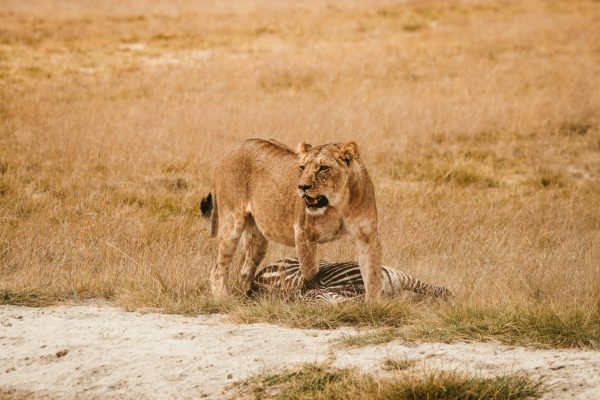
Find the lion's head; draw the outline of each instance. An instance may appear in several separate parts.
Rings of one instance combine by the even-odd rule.
[[[347,181],[351,172],[352,164],[358,156],[358,147],[356,143],[350,142],[345,144],[338,143],[313,146],[303,143],[298,147],[299,159],[299,166],[301,174],[298,184],[298,193],[304,199],[307,213],[314,215],[320,215],[324,214],[328,206],[335,206],[341,202],[344,196]]]

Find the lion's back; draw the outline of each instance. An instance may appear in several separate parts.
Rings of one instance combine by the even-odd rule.
[[[288,147],[274,140],[248,139],[231,149],[218,163],[215,169],[215,180],[218,187],[220,182],[229,186],[234,185],[239,188],[246,188],[251,189],[257,185],[262,185],[266,179],[286,185],[292,176],[288,173],[294,169],[296,153]]]
[[[256,139],[248,139],[231,148],[223,157],[219,162],[217,168],[221,168],[225,166],[247,162],[255,162],[259,161],[276,162],[283,160],[290,160],[295,159],[296,154],[292,149],[285,145],[274,140]]]
[[[215,181],[216,201],[220,212],[249,212],[263,233],[279,242],[289,243],[293,238],[293,225],[294,204],[297,199],[296,188],[298,176],[297,159],[297,154],[287,146],[273,140],[249,139],[236,146],[223,157],[215,168]],[[280,231],[279,235],[271,233]]]

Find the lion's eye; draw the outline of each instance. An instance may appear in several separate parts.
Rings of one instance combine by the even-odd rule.
[[[302,166],[299,166],[300,171],[304,171],[305,170],[305,166],[304,165],[300,165]]]
[[[330,167],[325,165],[321,165],[319,169],[320,172],[324,172],[329,170]]]

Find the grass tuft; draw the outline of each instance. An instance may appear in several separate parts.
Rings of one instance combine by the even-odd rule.
[[[535,183],[542,188],[559,188],[564,187],[567,183],[567,178],[561,172],[550,169],[540,169],[535,179]]]
[[[10,168],[10,164],[7,162],[0,159],[0,175],[6,174],[8,172]]]
[[[404,399],[479,399],[518,399],[539,398],[543,392],[542,382],[533,380],[525,375],[519,374],[503,375],[492,378],[468,377],[457,373],[445,372],[430,375],[420,380],[397,382],[388,390],[384,390],[384,395],[377,397],[383,399],[389,398]]]
[[[12,289],[0,289],[0,305],[13,305],[31,307],[42,307],[55,305],[68,300],[74,300],[71,296],[62,294],[55,292],[36,289],[10,290]]]
[[[334,343],[344,347],[351,348],[370,346],[388,343],[398,338],[399,334],[396,329],[390,328],[383,328],[385,329],[372,330],[359,334],[343,335],[339,338],[333,340]]]
[[[292,327],[322,329],[332,329],[343,326],[367,327],[381,327],[386,326],[396,327],[404,325],[409,320],[411,313],[411,308],[409,304],[401,303],[391,300],[385,300],[369,303],[358,301],[349,301],[337,304],[301,303],[288,302],[274,299],[263,299],[232,310],[232,315],[235,320],[246,323],[261,322],[270,322]]]
[[[389,358],[384,360],[383,369],[387,371],[400,371],[410,369],[416,365],[417,361],[413,359],[391,359]]]
[[[357,335],[345,335],[334,342],[345,347],[360,347],[383,344],[394,340],[417,341],[439,341],[444,342],[467,341],[495,341],[508,345],[520,345],[538,348],[567,348],[600,349],[600,312],[592,307],[572,307],[558,308],[541,305],[510,310],[494,307],[456,305],[432,310],[428,309],[413,313],[412,320],[402,327],[368,331]]]
[[[427,328],[428,334],[422,330],[416,335],[435,340],[484,340],[496,340],[508,345],[525,345],[537,347],[586,348],[596,349],[600,348],[600,315],[599,310],[572,307],[561,309],[541,305],[532,307],[510,310],[505,310],[488,307],[452,307],[442,310],[438,313],[440,324],[438,328],[431,326]]]
[[[491,378],[473,377],[453,372],[438,372],[425,375],[414,375],[402,374],[389,378],[377,380],[354,369],[343,368],[338,369],[316,364],[306,364],[294,370],[265,375],[252,378],[240,383],[234,384],[235,398],[250,399],[289,399],[298,400],[311,399],[320,400],[341,398],[350,400],[367,398],[376,400],[385,399],[521,399],[540,397],[543,392],[542,382],[534,380],[523,374],[509,374]]]
[[[406,32],[415,32],[420,30],[424,28],[423,24],[417,23],[407,23],[403,25],[402,26],[402,30]]]
[[[564,135],[569,136],[582,136],[587,134],[593,127],[591,124],[584,122],[564,122],[559,128],[559,132]]]

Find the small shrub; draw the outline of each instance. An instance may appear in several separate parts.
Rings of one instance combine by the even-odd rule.
[[[567,178],[560,172],[549,169],[540,169],[537,174],[537,177],[535,178],[535,182],[539,187],[544,188],[560,188],[566,186]]]
[[[585,135],[592,129],[592,125],[588,123],[582,122],[565,122],[560,126],[559,131],[562,134],[568,136],[581,136]]]

